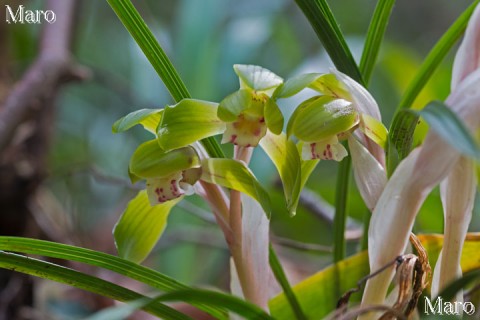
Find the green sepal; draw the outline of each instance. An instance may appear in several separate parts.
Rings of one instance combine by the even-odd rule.
[[[365,135],[373,141],[380,146],[385,149],[387,143],[388,131],[381,121],[379,121],[373,117],[367,114],[360,114],[360,124],[359,128]]]
[[[252,102],[253,98],[253,94],[251,90],[247,89],[241,89],[233,93],[228,96],[221,101],[218,107],[217,115],[220,120],[227,122],[232,122],[236,120],[238,116],[245,110],[249,108]]]
[[[132,112],[121,118],[114,123],[112,127],[112,132],[115,133],[123,132],[127,130],[136,125],[141,124],[144,128],[146,130],[156,135],[156,130],[161,120],[163,109],[141,109],[136,111]]]
[[[162,234],[167,224],[167,219],[171,209],[182,199],[180,198],[157,205],[153,206],[150,205],[146,191],[143,190],[138,193],[136,197],[130,201],[127,207],[114,228],[113,233],[119,257],[138,263],[142,262],[146,258],[153,248]]]
[[[302,74],[287,80],[274,91],[272,98],[277,99],[290,97],[296,94],[304,89],[308,87],[317,79],[323,75],[319,73],[309,73],[307,74]]]
[[[235,64],[234,69],[235,73],[239,76],[240,80],[240,88],[242,89],[246,88],[257,91],[273,91],[277,87],[283,83],[283,79],[269,70],[259,66],[251,65],[245,65]]]
[[[262,207],[269,219],[271,215],[270,199],[268,194],[247,166],[243,162],[231,159],[223,159],[211,158],[202,161],[202,171],[201,180],[235,190],[242,192],[255,199]]]
[[[189,146],[167,152],[161,149],[156,140],[150,140],[140,145],[131,157],[129,166],[130,172],[139,177],[145,178],[162,177],[191,168],[200,167],[200,161],[197,153],[194,148]]]
[[[184,99],[175,105],[166,107],[160,124],[158,128],[158,141],[161,147],[166,151],[186,146],[205,138],[222,133],[225,129],[225,124],[217,116],[218,104],[206,101],[190,99]]]
[[[349,130],[355,126],[358,122],[358,114],[351,102],[341,99],[337,99],[327,96],[322,96],[309,103],[299,106],[300,110],[293,115],[291,119],[292,123],[290,127],[291,133],[301,140],[308,142],[316,142]]]
[[[260,141],[260,145],[269,157],[276,167],[282,181],[287,209],[290,215],[293,216],[296,214],[296,209],[301,191],[300,187],[301,181],[301,160],[295,144],[294,142],[287,138],[285,134],[275,135],[267,132],[266,136]]]
[[[300,190],[304,190],[303,189],[310,176],[316,167],[320,160],[316,159],[309,160],[305,160],[301,159],[301,175],[300,186]],[[301,155],[304,143],[303,141],[299,141],[296,145],[297,151],[299,155]]]
[[[324,74],[311,83],[308,87],[323,94],[332,97],[345,99],[351,101],[352,99],[350,94],[347,89],[342,82],[338,80],[334,74]]]
[[[265,105],[264,115],[267,127],[271,132],[277,135],[281,133],[283,128],[284,120],[283,115],[274,99],[268,98]]]
[[[302,102],[294,111],[290,117],[289,121],[288,121],[286,130],[287,136],[287,138],[290,138],[293,134],[293,127],[296,121],[297,116],[309,105],[322,97],[320,96],[314,96]]]
[[[138,176],[131,172],[130,167],[128,169],[128,175],[130,180],[132,184],[134,184],[139,181],[143,179],[142,178]]]

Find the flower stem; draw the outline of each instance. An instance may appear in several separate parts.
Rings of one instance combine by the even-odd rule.
[[[243,255],[243,249],[242,210],[241,192],[234,190],[230,190],[229,226],[232,232],[232,241],[229,245],[232,257],[237,273],[239,282],[245,299],[258,305],[263,308],[267,308],[263,303],[258,296],[253,276],[254,270],[250,270],[250,265]],[[247,165],[249,164],[252,153],[252,148],[247,148],[235,146],[234,153],[235,151],[234,158],[237,160],[242,161]]]

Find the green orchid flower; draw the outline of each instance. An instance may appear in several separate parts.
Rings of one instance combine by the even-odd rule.
[[[384,153],[381,147],[385,145],[387,131],[381,122],[378,106],[373,98],[363,87],[347,76],[334,69],[331,74],[305,74],[287,81],[273,96],[280,97],[290,96],[307,87],[322,94],[315,96],[301,103],[293,113],[287,125],[287,136],[295,136],[301,141],[301,153],[303,161],[316,159],[341,161],[348,153],[341,141],[347,139],[358,128],[360,132],[356,133],[358,138],[377,159],[380,163],[384,164]]]
[[[240,80],[240,89],[225,98],[219,105],[217,114],[220,119],[226,123],[226,129],[223,134],[222,143],[230,142],[241,147],[253,147],[257,146],[259,142],[267,133],[267,129],[276,134],[280,134],[283,127],[283,116],[278,107],[274,99],[271,97],[276,88],[283,84],[283,79],[268,70],[258,66],[248,65],[234,65],[234,69]]]

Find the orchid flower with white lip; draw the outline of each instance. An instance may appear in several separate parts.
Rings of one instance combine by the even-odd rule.
[[[434,132],[429,132],[422,146],[412,151],[400,164],[387,184],[375,207],[369,229],[369,254],[370,270],[374,272],[387,264],[405,251],[416,214],[427,196],[435,186],[441,183],[442,198],[446,223],[443,252],[437,264],[432,287],[433,295],[443,288],[447,283],[459,276],[459,260],[468,225],[470,220],[476,186],[474,161],[466,158]],[[471,132],[475,132],[480,126],[480,64],[478,58],[480,54],[480,7],[477,7],[468,25],[465,37],[455,59],[452,81],[452,92],[445,102],[463,121]],[[394,270],[390,268],[367,282],[362,302],[363,305],[383,304]],[[374,316],[370,315],[361,316],[361,319],[369,319]]]
[[[287,96],[306,87],[310,88],[323,94],[309,99],[300,104],[291,117],[287,127],[287,136],[294,135],[301,141],[302,159],[307,160],[315,159],[340,161],[347,155],[347,151],[340,141],[348,138],[356,182],[363,198],[369,209],[372,210],[378,198],[386,183],[384,147],[387,135],[387,131],[381,122],[381,116],[377,103],[366,89],[348,76],[336,70],[332,70],[332,74],[307,74],[288,80],[283,86],[278,89],[280,97],[285,91]]]

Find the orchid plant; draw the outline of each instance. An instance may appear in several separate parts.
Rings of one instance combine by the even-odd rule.
[[[106,268],[167,292],[155,298],[149,298],[99,279],[98,285],[93,277],[35,260],[36,268],[30,268],[23,258],[0,252],[0,267],[21,267],[21,271],[65,282],[123,301],[132,301],[131,309],[143,309],[165,319],[190,319],[164,301],[180,301],[190,303],[220,320],[239,316],[249,319],[316,319],[326,317],[348,319],[407,318],[412,315],[422,293],[428,288],[432,297],[440,295],[463,275],[461,260],[476,195],[479,152],[477,140],[480,127],[480,8],[475,1],[445,35],[426,61],[402,105],[405,110],[398,110],[389,129],[382,123],[381,108],[367,88],[372,70],[394,1],[380,1],[372,20],[360,66],[355,63],[326,1],[296,0],[335,63],[335,68],[302,74],[286,79],[258,65],[237,64],[232,67],[239,81],[239,89],[218,101],[205,101],[192,98],[164,52],[129,0],[107,0],[142,49],[168,88],[176,102],[163,108],[136,110],[113,123],[113,132],[120,133],[140,124],[150,135],[150,139],[140,144],[129,159],[128,174],[132,183],[139,183],[142,190],[129,203],[114,228],[114,237],[119,257],[57,244],[0,237],[0,249],[74,260]],[[276,168],[283,187],[283,206],[294,220],[302,191],[315,168],[327,161],[339,162],[334,228],[337,237],[334,245],[334,264],[292,288],[270,241],[270,218],[275,215],[269,193],[250,168],[251,156],[259,146]],[[171,210],[185,198],[195,194],[203,199],[222,233],[230,254],[230,294],[192,288],[153,270],[141,266],[163,234]],[[429,257],[435,250],[412,232],[416,216],[428,194],[439,184],[445,224],[442,248],[430,279]],[[420,111],[407,110],[441,59],[466,27],[465,35],[456,55],[453,68],[450,94],[444,102],[432,102]],[[349,183],[350,163],[358,190],[369,212],[364,226],[369,249],[345,258],[346,190]],[[419,116],[431,125],[428,133],[413,150],[411,144]],[[297,96],[306,90],[311,96],[295,105],[288,99],[280,109],[279,100]],[[366,284],[359,307],[349,302],[350,296],[361,289]],[[226,158],[221,145],[233,147],[233,155]],[[274,279],[284,291],[274,297]],[[456,292],[455,302],[463,301],[462,290]],[[288,119],[284,116],[283,107],[293,111]],[[480,267],[477,260],[469,270]]]

